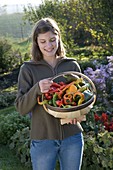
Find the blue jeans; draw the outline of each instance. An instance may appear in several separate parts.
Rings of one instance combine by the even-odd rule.
[[[82,132],[78,134],[74,135],[63,140],[32,140],[31,142],[31,146],[30,151],[33,170],[54,170],[56,165],[56,161],[59,160],[60,166],[60,170],[80,170],[82,161],[83,153],[83,148],[84,144]]]

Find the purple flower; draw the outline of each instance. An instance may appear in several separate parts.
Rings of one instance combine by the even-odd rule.
[[[106,65],[99,64],[95,59],[93,63],[94,65],[95,63],[95,66],[96,70],[94,70],[90,67],[86,68],[86,70],[84,70],[84,74],[90,78],[94,83],[97,89],[98,98],[97,99],[98,101],[102,101],[105,96],[109,96],[107,88],[108,84],[105,83],[113,80],[113,56],[109,56],[111,57],[106,57],[110,60],[107,62],[110,62]],[[110,80],[109,78],[110,76]]]

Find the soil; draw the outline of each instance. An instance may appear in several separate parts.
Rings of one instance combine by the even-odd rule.
[[[11,72],[5,75],[0,75],[0,90],[3,90],[12,86],[16,85],[18,80],[19,68],[18,68],[16,69],[15,69]]]

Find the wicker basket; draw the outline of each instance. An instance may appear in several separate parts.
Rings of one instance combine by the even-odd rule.
[[[63,120],[64,119],[68,119],[66,120],[71,119],[78,118],[82,116],[87,114],[93,106],[96,100],[96,89],[94,83],[85,75],[81,73],[73,71],[67,71],[69,72],[65,72],[61,73],[51,79],[54,81],[57,79],[66,75],[74,75],[79,77],[77,78],[83,78],[84,81],[90,83],[90,90],[93,94],[93,96],[86,102],[78,106],[73,106],[70,108],[65,108],[55,107],[48,104],[44,104],[43,106],[46,111],[51,115],[57,118],[59,118]],[[62,120],[61,124],[64,124],[65,120],[64,123]]]

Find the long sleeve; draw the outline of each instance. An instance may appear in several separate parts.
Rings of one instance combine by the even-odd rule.
[[[20,69],[20,71],[18,79],[18,90],[17,97],[15,101],[15,105],[18,112],[23,115],[28,113],[32,111],[33,107],[37,104],[37,96],[41,94],[38,82],[34,85],[33,84],[32,75],[29,69],[23,65]]]

